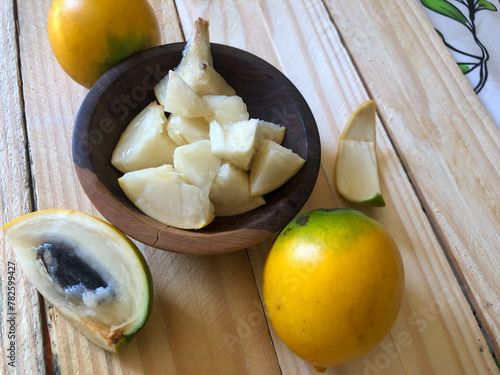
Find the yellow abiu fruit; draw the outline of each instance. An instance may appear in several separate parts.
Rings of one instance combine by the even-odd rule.
[[[312,365],[319,372],[324,372],[327,368],[345,364],[358,358],[374,348],[390,330],[400,310],[404,285],[404,269],[400,253],[393,239],[381,224],[359,211],[350,209],[318,209],[298,216],[285,227],[275,240],[266,261],[263,273],[263,294],[266,310],[273,327],[286,345],[297,355]]]
[[[48,34],[51,47],[56,59],[65,72],[74,80],[83,86],[89,88],[108,70],[127,57],[137,52],[160,44],[161,40],[160,30],[156,16],[147,0],[52,0],[48,16]]]

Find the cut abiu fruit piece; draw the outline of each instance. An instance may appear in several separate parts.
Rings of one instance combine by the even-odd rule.
[[[210,49],[209,34],[209,22],[200,18],[195,21],[193,31],[183,51],[183,57],[180,63],[174,70],[193,90],[197,94],[201,96],[208,95],[235,95],[235,91],[213,67],[213,60]],[[155,92],[157,97],[165,95],[168,84],[168,75],[159,82],[155,88]]]
[[[207,95],[202,98],[209,106],[214,114],[213,116],[205,118],[210,122],[215,121],[222,125],[225,125],[230,123],[249,120],[249,115],[246,104],[243,101],[241,97],[234,95],[235,96],[217,95]]]
[[[163,107],[155,102],[153,102],[140,112],[130,123],[122,134],[113,152],[111,160],[112,165],[120,171],[124,173],[145,168],[154,167],[172,163],[174,150],[178,146],[168,135],[166,131],[166,124],[167,120],[165,116]]]
[[[250,163],[255,152],[255,143],[258,121],[257,119],[249,119],[251,120],[222,125],[215,121],[210,122],[210,131],[209,131],[212,149],[212,152],[224,160],[230,162],[236,166],[245,170],[249,170]]]
[[[262,196],[252,197],[250,194],[248,172],[227,162],[222,164],[213,182],[210,193],[210,199],[215,206],[215,216],[227,216],[238,215],[252,210],[266,203]]]
[[[339,147],[337,153],[335,169],[335,179],[338,192],[346,199],[352,202],[369,206],[380,207],[385,207],[385,202],[381,193],[378,172],[378,168],[376,152],[376,104],[374,100],[367,100],[361,104],[353,113],[349,119],[341,135]]]
[[[200,96],[213,94],[220,95],[235,95],[235,91],[213,67],[213,59],[211,54],[209,32],[209,22],[199,17],[194,23],[193,31],[183,51],[183,57],[180,63],[175,70],[184,80]]]
[[[149,316],[152,308],[153,287],[150,270],[143,256],[136,246],[126,236],[113,226],[97,218],[77,211],[59,209],[39,211],[25,215],[6,224],[2,229],[24,272],[43,297],[53,305],[83,334],[98,346],[114,353],[128,343],[145,323]]]
[[[172,165],[164,165],[156,168],[150,168],[127,173],[118,179],[120,186],[132,203],[145,214],[164,224],[184,229],[199,229],[209,224],[214,218],[214,208],[208,197],[208,194],[203,194],[201,188],[187,183],[180,173],[176,172]]]
[[[179,146],[202,140],[209,140],[209,123],[203,118],[191,118],[174,115],[170,115],[167,124],[167,132],[171,139]]]
[[[253,161],[250,173],[250,195],[255,196],[264,195],[276,189],[281,186],[291,178],[301,169],[305,162],[305,160],[291,150],[284,147],[271,140],[263,139]]]
[[[166,112],[185,117],[208,117],[214,115],[210,108],[206,103],[174,70],[169,70],[168,79],[166,82],[166,87],[160,84],[155,87],[155,94],[158,100]]]
[[[187,182],[200,188],[204,194],[209,194],[212,183],[221,163],[221,159],[212,153],[210,141],[204,140],[181,146],[176,149],[174,155],[174,170],[182,175],[182,176]]]
[[[286,128],[277,124],[262,120],[258,121],[257,133],[256,138],[257,138],[256,142],[260,144],[260,142],[264,139],[272,140],[276,143],[281,144],[284,138],[285,134]]]

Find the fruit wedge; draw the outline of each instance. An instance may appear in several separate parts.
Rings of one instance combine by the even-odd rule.
[[[257,133],[256,138],[257,136],[257,143],[260,143],[264,139],[268,139],[273,141],[279,144],[281,144],[284,138],[285,133],[286,129],[284,126],[277,125],[277,124],[262,120],[258,121]]]
[[[238,215],[252,210],[266,203],[262,196],[251,197],[249,189],[249,179],[248,172],[227,162],[222,164],[213,182],[210,194],[210,199],[215,207],[215,216],[227,216]]]
[[[95,344],[114,353],[129,342],[145,323],[149,316],[152,308],[153,287],[151,273],[146,261],[136,246],[121,232],[109,224],[92,216],[77,211],[57,209],[34,212],[13,220],[2,228],[10,245],[26,275],[42,295],[52,304],[78,329]]]
[[[166,112],[185,117],[208,117],[214,115],[210,108],[202,98],[181,78],[179,74],[172,70],[169,70],[168,79],[164,84],[164,78],[155,88],[155,94],[158,100]]]
[[[131,122],[122,134],[113,152],[111,162],[118,170],[124,173],[136,170],[152,167],[156,167],[165,164],[171,164],[173,160],[173,154],[177,145],[168,135],[166,129],[166,124],[167,120],[165,116],[163,107],[155,102],[153,102],[140,112]]]
[[[184,229],[199,229],[209,224],[214,218],[214,205],[209,201],[208,194],[203,194],[202,190],[198,187],[187,183],[180,174],[175,171],[172,165],[164,165],[156,168],[150,168],[127,173],[118,179],[120,186],[128,197],[143,213],[164,224]]]
[[[235,95],[231,96],[221,95],[206,95],[202,98],[209,106],[214,114],[213,116],[206,118],[208,122],[215,121],[222,125],[225,125],[230,123],[249,120],[249,116],[246,105],[243,101],[241,97]]]
[[[349,119],[341,135],[336,161],[335,174],[336,186],[339,193],[348,201],[369,206],[380,207],[385,207],[385,202],[381,193],[378,173],[378,169],[376,151],[376,104],[374,100],[367,100],[360,105],[354,112]]]
[[[253,161],[250,173],[250,195],[255,196],[264,195],[276,189],[282,185],[295,175],[300,170],[306,161],[291,150],[284,147],[271,140],[263,139]]]
[[[224,160],[232,163],[236,166],[245,170],[249,170],[250,164],[255,151],[255,143],[258,123],[258,119],[249,119],[251,120],[222,125],[215,121],[210,122],[210,136],[212,152]]]
[[[180,146],[202,140],[209,140],[209,123],[203,118],[191,118],[174,115],[170,115],[167,124],[167,130],[168,134],[175,143]]]
[[[182,175],[182,176],[187,182],[200,188],[204,194],[209,194],[214,178],[218,171],[221,162],[220,158],[212,153],[210,140],[203,140],[178,147],[175,151],[174,156],[174,170]]]

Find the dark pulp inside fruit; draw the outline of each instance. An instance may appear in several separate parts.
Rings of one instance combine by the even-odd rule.
[[[37,260],[41,261],[49,275],[55,283],[67,291],[76,288],[81,290],[94,291],[101,287],[105,289],[108,285],[101,275],[85,261],[77,255],[74,250],[65,246],[52,243],[44,243],[38,247],[37,254]]]

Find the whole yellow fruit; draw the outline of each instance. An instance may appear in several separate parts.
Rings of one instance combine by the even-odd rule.
[[[89,88],[108,70],[124,59],[137,52],[161,44],[161,35],[157,19],[150,5],[147,0],[53,0],[50,7],[48,18],[48,34],[51,47],[58,62],[66,73],[74,80],[83,86]]]
[[[263,272],[263,294],[266,310],[273,327],[286,345],[297,355],[314,366],[318,372],[324,372],[326,368],[340,365],[355,360],[375,347],[390,330],[399,312],[404,285],[404,267],[398,248],[389,233],[376,221],[359,211],[350,209],[318,209],[298,216],[287,225],[277,237],[269,253]]]

